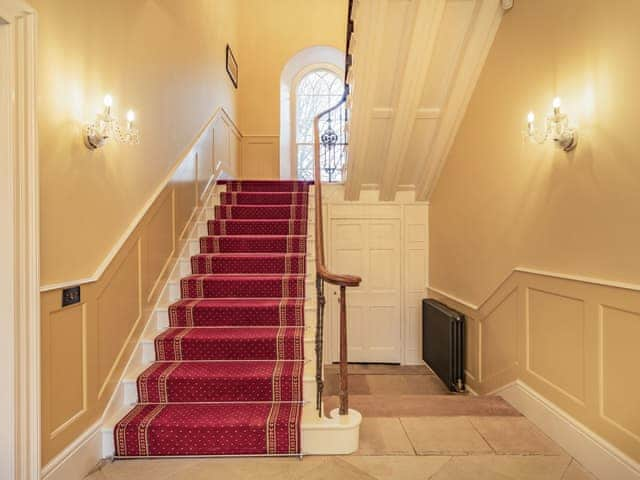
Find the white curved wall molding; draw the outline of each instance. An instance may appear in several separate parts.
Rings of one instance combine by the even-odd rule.
[[[230,131],[238,140],[242,140],[242,134],[228,112],[222,107],[218,107],[210,119],[196,136],[192,142],[186,149],[176,162],[165,178],[159,185],[131,222],[93,274],[89,277],[70,280],[53,284],[42,285],[40,288],[40,293],[54,290],[96,282],[102,275],[130,236],[174,176],[183,162],[193,151],[203,136],[219,119],[223,121]],[[224,165],[219,167],[224,169]],[[217,170],[214,174],[218,174]]]
[[[605,279],[564,273],[548,271],[519,266],[514,268],[511,272],[507,274],[489,294],[478,304],[462,299],[451,293],[439,288],[428,285],[424,288],[449,298],[457,303],[464,305],[472,310],[478,311],[482,309],[487,303],[496,293],[512,276],[518,272],[541,276],[574,281],[590,284],[616,288],[640,292],[640,284],[636,284]]]

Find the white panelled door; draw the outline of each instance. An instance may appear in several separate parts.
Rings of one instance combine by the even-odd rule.
[[[401,261],[401,218],[386,218],[382,219],[330,219],[330,263],[332,270],[362,276],[361,287],[347,289],[348,325],[348,357],[350,362],[367,362],[402,363]],[[328,312],[331,316],[331,333],[333,337],[333,345],[338,345],[339,319],[338,290],[332,287],[327,289]],[[332,360],[337,360],[338,351],[332,351]]]

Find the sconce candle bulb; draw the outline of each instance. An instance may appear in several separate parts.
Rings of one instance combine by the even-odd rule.
[[[129,110],[127,113],[126,117],[128,124],[128,129],[130,130],[132,127],[133,123],[135,120],[135,113],[133,110]]]
[[[535,116],[533,112],[529,112],[527,116],[527,130],[529,135],[533,135],[535,132],[534,133],[535,128],[534,126]]]
[[[111,95],[107,94],[104,98],[105,111],[105,115],[110,115],[111,108],[113,104],[113,97],[112,99]]]

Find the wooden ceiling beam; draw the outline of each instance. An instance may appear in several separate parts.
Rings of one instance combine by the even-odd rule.
[[[377,58],[382,48],[384,39],[383,35],[389,0],[362,0],[358,3],[354,22],[355,28],[354,32],[353,53],[354,64],[352,68],[352,74],[353,82],[350,102],[352,106],[349,128],[349,155],[347,167],[347,179],[345,187],[345,198],[349,200],[355,200],[359,198],[362,181],[363,173],[367,165],[367,149],[370,141],[371,121],[371,107],[375,100],[376,88],[380,63]]]
[[[415,0],[416,8],[409,13],[413,15],[412,31],[409,40],[405,46],[407,48],[406,63],[402,71],[397,93],[397,104],[392,122],[390,138],[385,155],[383,156],[384,166],[381,180],[380,199],[389,201],[394,199],[409,147],[415,121],[417,116],[425,85],[434,54],[436,41],[446,5],[446,0]]]
[[[443,108],[437,131],[425,155],[420,177],[416,183],[416,200],[428,200],[437,182],[466,111],[469,102],[476,85],[504,13],[501,0],[483,0],[478,2],[472,23],[467,34],[459,61]]]

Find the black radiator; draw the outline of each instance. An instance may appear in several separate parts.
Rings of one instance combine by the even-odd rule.
[[[460,392],[465,390],[464,361],[464,341],[465,319],[464,315],[433,299],[423,299],[423,359],[427,364],[443,381],[451,392]]]

